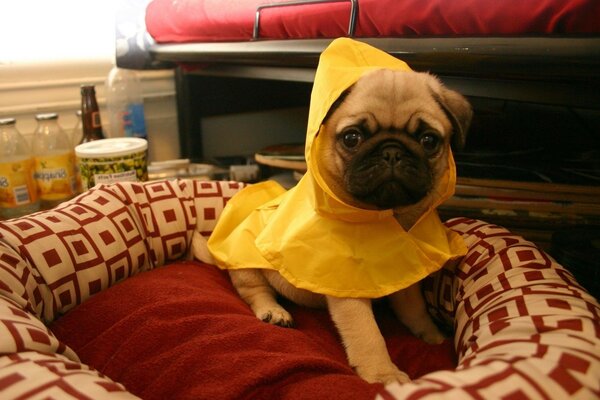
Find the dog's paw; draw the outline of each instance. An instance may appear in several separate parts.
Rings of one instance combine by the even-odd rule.
[[[370,383],[381,383],[386,384],[396,382],[403,384],[411,381],[410,377],[404,372],[400,370],[393,364],[387,365],[380,365],[368,367],[356,367],[355,370],[360,377]]]
[[[273,307],[269,308],[264,308],[256,311],[256,315],[261,321],[266,322],[270,324],[288,328],[294,326],[293,318],[286,310],[281,307]]]

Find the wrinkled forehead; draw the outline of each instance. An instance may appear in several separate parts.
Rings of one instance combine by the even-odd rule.
[[[363,91],[371,91],[378,90],[383,94],[388,95],[392,93],[398,96],[406,96],[410,97],[415,95],[419,91],[423,89],[427,89],[427,75],[418,72],[387,69],[378,69],[364,73],[352,87],[358,92]]]
[[[443,134],[451,131],[451,124],[444,112],[432,95],[432,91],[427,82],[428,75],[419,73],[388,70],[378,70],[366,74],[353,85],[334,114],[336,132],[350,125],[361,125],[373,132],[383,129],[390,130],[402,130],[410,132],[416,131],[420,125],[424,123]]]

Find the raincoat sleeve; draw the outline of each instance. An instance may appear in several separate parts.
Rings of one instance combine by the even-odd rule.
[[[267,222],[271,209],[277,209],[277,200],[287,191],[274,181],[266,181],[245,188],[235,195],[228,203],[223,211],[215,228],[208,241],[208,248],[220,268],[259,268],[264,267],[269,264],[262,256],[254,244],[256,238]]]

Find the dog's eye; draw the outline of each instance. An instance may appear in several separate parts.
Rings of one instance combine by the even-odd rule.
[[[429,133],[426,133],[421,136],[419,140],[421,145],[426,152],[431,154],[437,151],[439,147],[440,143],[440,141],[439,137],[433,134]]]
[[[343,133],[342,140],[345,147],[349,149],[352,149],[356,147],[364,140],[364,136],[363,133],[356,129],[351,129]]]

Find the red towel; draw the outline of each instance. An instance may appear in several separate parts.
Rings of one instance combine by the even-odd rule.
[[[296,327],[291,329],[269,325],[256,319],[248,307],[238,296],[225,273],[214,267],[193,262],[180,262],[132,277],[97,295],[59,319],[50,327],[60,340],[73,348],[84,362],[126,386],[129,391],[146,399],[373,399],[383,385],[366,383],[356,375],[348,365],[342,345],[326,310],[309,309],[285,302],[285,306],[295,318]],[[411,335],[395,319],[385,305],[379,304],[374,309],[394,362],[413,378],[441,369],[453,369],[457,364],[450,339],[437,346],[428,345]]]

